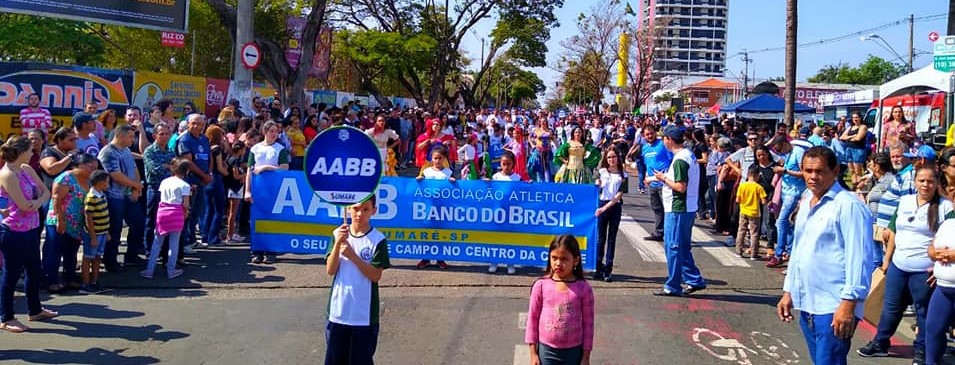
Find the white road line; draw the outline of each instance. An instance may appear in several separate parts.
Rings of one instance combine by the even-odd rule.
[[[747,267],[751,267],[750,263],[746,260],[735,255],[732,249],[727,247],[718,239],[706,233],[698,227],[694,227],[692,233],[692,242],[699,244],[704,251],[712,256],[724,266]]]
[[[649,236],[649,233],[629,215],[623,215],[620,226],[620,230],[625,236],[630,245],[635,249],[644,261],[666,263],[666,257],[662,245],[656,242],[644,240],[644,237]]]
[[[529,363],[530,359],[530,347],[526,344],[517,344],[514,351],[513,364],[516,365],[525,365]]]
[[[518,315],[518,328],[523,331],[526,330],[527,320],[527,312],[519,312]]]

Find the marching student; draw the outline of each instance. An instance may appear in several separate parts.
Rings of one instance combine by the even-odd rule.
[[[500,163],[501,170],[493,175],[492,180],[497,181],[505,181],[518,182],[522,180],[521,176],[514,171],[514,168],[516,159],[514,154],[510,151],[505,150],[502,155]],[[516,273],[516,268],[514,264],[506,264],[507,272],[510,276]],[[492,263],[488,268],[489,273],[496,273],[499,266],[497,263]]]
[[[615,253],[616,238],[622,215],[623,194],[628,193],[628,176],[623,167],[622,154],[612,145],[606,149],[600,164],[596,184],[600,188],[599,197],[599,207],[595,212],[598,222],[597,268],[593,276],[595,280],[603,279],[606,283],[613,281],[612,272]]]
[[[418,180],[426,179],[439,180],[448,180],[452,182],[456,181],[449,166],[448,148],[442,145],[437,145],[432,148],[430,165],[423,168],[417,177]],[[422,259],[415,265],[419,269],[423,269],[430,266],[430,260]],[[437,265],[442,269],[446,269],[450,266],[443,260],[438,260]]]
[[[531,364],[549,365],[566,364],[590,364],[590,357],[593,347],[595,309],[593,290],[584,278],[579,245],[574,236],[568,234],[556,237],[550,244],[545,276],[535,282],[532,289],[525,333],[525,342],[530,346]]]
[[[390,267],[388,245],[385,236],[379,231],[371,226],[370,218],[377,213],[376,198],[374,194],[369,200],[349,207],[351,225],[341,225],[333,234],[336,242],[326,257],[326,273],[334,276],[329,302],[325,361],[325,365],[372,365],[378,338],[380,305],[378,291],[378,284],[384,270]]]

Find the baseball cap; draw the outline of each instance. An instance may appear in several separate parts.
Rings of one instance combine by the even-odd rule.
[[[806,126],[803,127],[799,129],[799,134],[802,136],[807,136],[811,134],[812,133],[812,129],[810,127]]]
[[[931,147],[927,145],[923,145],[916,149],[911,149],[908,151],[903,153],[903,156],[909,158],[923,158],[932,160],[936,160],[936,154],[935,150]]]
[[[682,139],[684,135],[684,129],[674,125],[669,125],[663,129],[663,136],[666,137],[676,139]]]

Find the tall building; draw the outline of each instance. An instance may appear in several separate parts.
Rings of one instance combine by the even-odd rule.
[[[655,61],[651,72],[655,80],[668,76],[722,76],[726,65],[726,43],[728,24],[728,0],[640,0],[639,12],[642,27],[652,27],[662,26],[654,38]]]

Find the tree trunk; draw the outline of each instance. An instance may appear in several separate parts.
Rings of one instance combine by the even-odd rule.
[[[797,40],[797,0],[787,0],[786,5],[787,18],[786,25],[786,45],[785,68],[785,98],[784,121],[792,126],[795,119],[794,114],[794,107],[796,91]]]
[[[303,103],[305,95],[304,91],[306,82],[313,64],[316,43],[325,19],[327,0],[314,0],[312,3],[312,9],[306,21],[302,36],[302,54],[296,70],[293,71],[286,83],[287,87],[284,95],[286,99],[285,105],[289,105],[298,104],[300,107],[311,103]],[[284,52],[280,53],[284,60]]]

